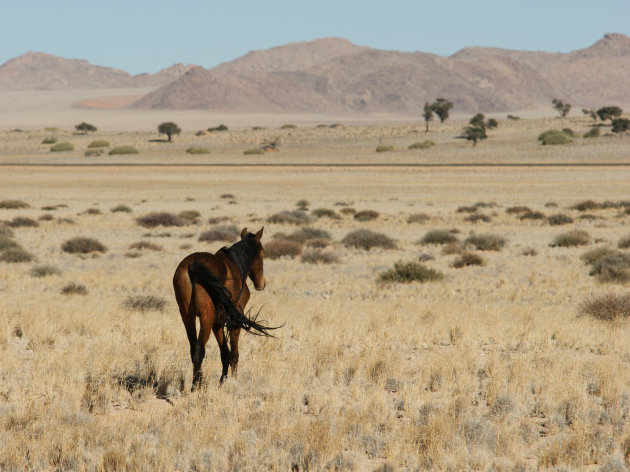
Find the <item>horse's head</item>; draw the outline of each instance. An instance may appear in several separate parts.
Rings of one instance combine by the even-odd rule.
[[[247,275],[252,281],[256,290],[262,290],[265,288],[266,284],[264,273],[263,261],[264,257],[264,249],[260,241],[261,240],[264,228],[261,228],[256,234],[248,233],[246,228],[244,228],[241,233],[241,240],[246,240],[249,244],[253,245],[254,252],[253,253],[253,259],[249,271]]]

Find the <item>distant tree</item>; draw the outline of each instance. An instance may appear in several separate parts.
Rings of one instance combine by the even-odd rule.
[[[453,103],[444,98],[437,98],[433,104],[431,104],[432,109],[439,118],[442,124],[449,116],[449,110],[453,108]]]
[[[276,151],[280,143],[280,137],[275,137],[271,138],[268,138],[262,141],[260,148],[265,151]]]
[[[487,139],[487,130],[497,128],[499,123],[493,118],[486,120],[485,115],[481,113],[478,113],[469,120],[469,125],[463,131],[462,136],[463,138],[473,142],[473,146],[476,146],[477,142]]]
[[[564,119],[565,118],[567,117],[572,107],[570,103],[565,103],[561,100],[555,98],[553,99],[552,100],[553,108],[559,113],[560,117]]]
[[[428,133],[429,129],[429,122],[433,120],[433,106],[427,102],[424,104],[423,116],[425,123],[425,133]]]
[[[75,129],[80,132],[84,134],[86,134],[89,132],[93,132],[97,131],[97,128],[93,125],[89,123],[83,122],[79,123],[81,124],[75,125]]]
[[[597,119],[597,115],[595,110],[587,109],[583,109],[581,110],[584,115],[588,116],[594,121],[598,120]]]
[[[158,132],[161,134],[166,134],[169,142],[172,141],[172,135],[180,134],[181,130],[178,125],[172,122],[163,122],[158,127]]]
[[[619,118],[612,120],[612,129],[611,129],[613,133],[617,133],[620,135],[630,129],[630,119],[622,118]]]
[[[596,113],[600,120],[604,121],[618,117],[622,115],[623,111],[620,107],[616,106],[606,106],[598,109]]]

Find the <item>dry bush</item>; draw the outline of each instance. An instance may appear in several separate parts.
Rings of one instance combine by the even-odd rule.
[[[484,265],[484,260],[478,255],[474,253],[466,251],[462,253],[459,257],[457,257],[453,263],[453,268],[461,268],[474,265],[480,265],[478,266]]]
[[[0,234],[0,251],[3,251],[7,249],[19,247],[19,244],[8,235],[4,235]]]
[[[395,147],[392,145],[379,145],[376,147],[376,151],[377,153],[384,152],[393,152],[395,151]]]
[[[37,265],[31,268],[29,272],[31,276],[40,278],[53,275],[57,275],[61,274],[61,270],[57,267],[53,265],[47,264],[43,264],[41,265]]]
[[[626,249],[630,248],[630,234],[621,238],[618,242],[618,248],[622,249]],[[0,233],[1,235],[1,231]]]
[[[350,207],[345,207],[340,210],[340,211],[341,214],[346,215],[353,215],[357,212],[356,211],[354,208]]]
[[[354,213],[353,218],[358,221],[364,222],[367,221],[371,221],[376,219],[380,216],[378,212],[371,210],[363,210],[358,212]]]
[[[464,221],[475,223],[480,221],[485,222],[491,222],[492,220],[490,216],[480,213],[474,213],[469,215],[464,218]]]
[[[8,248],[4,250],[0,253],[0,261],[10,263],[21,263],[30,262],[34,259],[32,255],[27,251],[23,248],[18,246],[19,247],[14,247]]]
[[[430,140],[425,140],[422,142],[416,142],[408,146],[409,151],[410,150],[423,149],[428,149],[434,146],[435,146],[435,142]]]
[[[162,246],[146,241],[138,241],[140,242],[132,243],[129,247],[130,249],[141,250],[161,251],[163,250]]]
[[[87,157],[98,157],[102,155],[103,153],[104,152],[100,149],[89,149],[84,152],[84,156]]]
[[[463,253],[464,249],[459,241],[455,241],[455,242],[448,243],[443,245],[441,250],[442,254],[449,255],[459,254]]]
[[[141,295],[137,296],[131,296],[126,299],[122,304],[125,308],[142,312],[155,311],[162,311],[166,305],[166,301],[162,298],[150,295]]]
[[[107,252],[107,248],[101,243],[99,241],[92,238],[82,237],[76,237],[66,241],[61,245],[61,249],[65,252],[75,254],[85,254],[93,252],[98,252],[103,253]]]
[[[407,221],[408,224],[418,223],[423,224],[421,223],[426,223],[429,219],[430,221],[430,216],[425,213],[416,213],[408,216]]]
[[[86,210],[81,214],[91,215],[92,216],[97,215],[101,215],[102,213],[100,209],[96,208],[90,208]]]
[[[206,242],[222,241],[229,242],[236,241],[240,236],[240,232],[234,224],[229,226],[217,226],[210,229],[201,233],[198,240]]]
[[[190,147],[186,149],[186,152],[190,154],[208,154],[210,153],[209,149],[208,149],[204,147]]]
[[[456,213],[473,213],[477,212],[479,207],[475,206],[461,206],[456,209]]]
[[[137,218],[136,219],[137,224],[146,228],[153,228],[158,226],[171,227],[179,227],[184,226],[190,223],[189,221],[174,214],[166,212],[153,212]]]
[[[578,210],[578,211],[582,212],[587,211],[598,210],[602,208],[602,205],[592,200],[584,200],[570,207],[570,209]]]
[[[521,253],[521,255],[530,257],[531,256],[537,256],[538,254],[537,250],[535,248],[531,248],[531,247],[529,248],[525,248]]]
[[[29,208],[30,206],[29,204],[23,201],[19,200],[3,200],[1,201],[0,202],[0,209],[18,209]]]
[[[392,249],[396,248],[395,241],[384,234],[364,229],[358,230],[349,233],[341,240],[345,247],[351,247],[368,250],[375,248]]]
[[[208,224],[213,225],[227,222],[231,220],[231,218],[227,216],[220,216],[218,217],[210,217],[208,220]]]
[[[585,264],[590,265],[596,264],[600,260],[607,256],[619,254],[620,252],[613,249],[609,247],[603,246],[605,247],[598,247],[588,251],[581,255],[580,258]]]
[[[61,291],[61,295],[87,295],[88,291],[85,285],[76,283],[74,282],[70,282],[63,287]]]
[[[50,214],[45,214],[38,217],[38,221],[50,221],[54,220],[54,216]]]
[[[201,216],[201,214],[199,211],[195,210],[184,210],[179,213],[178,216],[183,219],[187,221],[191,224],[196,224]]]
[[[595,276],[600,283],[627,283],[630,279],[630,254],[624,252],[613,250],[606,252],[603,250],[596,254],[588,254],[583,255],[583,260],[589,260],[592,268],[588,275]]]
[[[561,225],[570,224],[574,222],[574,220],[570,217],[564,214],[559,213],[561,214],[556,214],[548,216],[547,219],[548,224],[553,225]]]
[[[530,208],[526,206],[513,206],[506,209],[506,213],[511,214],[515,214],[530,213],[532,212],[531,208]]]
[[[378,279],[379,282],[390,283],[402,283],[436,281],[442,280],[444,276],[441,272],[417,262],[404,262],[400,261],[395,263],[393,268],[379,274]]]
[[[585,245],[589,243],[591,239],[589,234],[582,230],[573,230],[556,236],[550,244],[551,247],[570,247],[581,246]]]
[[[495,234],[483,234],[481,235],[473,235],[469,237],[464,241],[464,245],[471,245],[478,250],[491,251],[499,251],[506,245],[506,240],[502,237]]]
[[[265,244],[265,258],[272,259],[277,259],[281,257],[287,257],[294,258],[301,254],[302,250],[302,246],[300,243],[293,241],[281,239],[275,239]]]
[[[318,248],[322,249],[328,247],[329,243],[330,242],[326,239],[322,238],[317,238],[313,239],[309,239],[305,241],[305,245],[308,247],[314,248]]]
[[[331,236],[329,232],[317,228],[309,227],[303,227],[287,235],[281,234],[279,239],[284,239],[297,242],[302,244],[310,240],[330,240]]]
[[[31,218],[27,217],[18,216],[9,221],[4,223],[9,226],[14,228],[21,227],[38,227],[39,223]]]
[[[3,222],[0,222],[0,237],[12,237],[14,234],[13,230]]]
[[[600,320],[609,321],[613,321],[630,317],[630,294],[617,295],[613,294],[608,294],[595,298],[586,300],[580,304],[579,309],[580,315],[588,315]]]
[[[243,154],[246,155],[261,155],[265,154],[265,150],[259,147],[257,148],[249,148],[243,151]]]
[[[520,215],[519,218],[521,221],[528,220],[541,220],[545,219],[545,215],[541,212],[537,211],[529,211],[531,212],[526,212]]]
[[[130,213],[133,211],[132,210],[128,205],[120,204],[111,209],[111,212],[115,213],[118,212]]]
[[[432,244],[441,245],[458,242],[458,238],[450,231],[446,230],[432,230],[427,232],[420,241],[420,244]]]
[[[340,215],[335,212],[334,210],[325,208],[319,208],[311,211],[311,215],[319,219],[325,217],[336,220],[341,219]]]
[[[290,211],[286,210],[277,213],[267,218],[268,223],[281,224],[290,224],[299,225],[308,224],[313,221],[311,217],[305,212],[301,210],[296,210]]]
[[[303,263],[318,264],[327,264],[336,263],[340,261],[337,255],[330,251],[325,251],[319,248],[308,248],[302,255],[301,260]]]

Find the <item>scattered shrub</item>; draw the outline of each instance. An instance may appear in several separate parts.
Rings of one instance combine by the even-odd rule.
[[[529,257],[538,255],[538,253],[536,249],[534,248],[526,248],[522,251],[521,255]]]
[[[129,247],[130,249],[141,250],[162,251],[162,247],[156,244],[146,241],[138,241],[140,242],[132,243]]]
[[[29,204],[23,201],[19,200],[3,200],[1,201],[0,202],[0,209],[18,209],[29,208],[30,206]]]
[[[541,220],[545,219],[545,215],[542,212],[538,211],[531,211],[523,213],[519,217],[520,221],[531,220]]]
[[[171,213],[165,212],[153,212],[137,218],[136,219],[137,224],[146,228],[153,228],[158,226],[171,227],[171,226],[178,227],[185,226],[191,222]]]
[[[93,132],[97,131],[97,128],[93,125],[89,123],[85,122],[81,122],[80,124],[76,125],[75,124],[75,129],[83,134],[87,134],[89,132]]]
[[[325,208],[319,208],[311,211],[311,213],[314,217],[319,218],[326,217],[332,219],[341,219],[341,218],[334,210]]]
[[[456,213],[474,213],[478,211],[478,207],[476,206],[461,206],[456,209]]]
[[[427,149],[432,147],[435,146],[435,142],[434,142],[430,140],[425,140],[422,142],[417,142],[412,144],[407,148],[410,150],[423,149]]]
[[[60,142],[55,144],[50,148],[51,153],[52,152],[63,152],[72,151],[75,149],[73,144],[69,142]]]
[[[178,216],[183,219],[187,221],[191,224],[197,223],[199,218],[201,217],[201,213],[199,211],[195,210],[184,210],[179,213]]]
[[[570,209],[578,210],[578,211],[582,212],[587,211],[598,210],[602,208],[602,205],[592,200],[584,200],[570,207]]]
[[[509,114],[507,116],[508,121],[509,120],[515,121],[520,120],[520,117],[518,116],[513,115]]]
[[[3,251],[10,248],[14,248],[19,247],[19,244],[10,237],[12,235],[0,235],[0,251]]]
[[[379,145],[376,147],[376,151],[377,153],[384,152],[391,152],[395,151],[395,147],[392,145]]]
[[[265,154],[265,150],[261,148],[249,148],[243,151],[244,156],[245,155],[260,155]]]
[[[483,234],[481,235],[473,235],[469,237],[464,241],[464,245],[470,245],[474,246],[477,250],[481,250],[500,251],[504,247],[506,242],[505,239],[500,236],[493,234]]]
[[[209,154],[210,150],[204,147],[190,147],[186,149],[186,152],[190,154]]]
[[[102,213],[100,209],[96,208],[89,208],[83,212],[83,214],[92,215],[92,216],[97,215],[101,215]]]
[[[126,299],[122,304],[125,308],[142,312],[153,311],[162,311],[166,305],[166,301],[162,298],[150,295],[146,296],[141,295],[139,296],[131,296]]]
[[[331,240],[331,235],[327,231],[315,228],[309,227],[304,227],[288,235],[284,236],[284,238],[278,238],[297,242],[301,244],[306,242],[306,241],[319,239],[322,240]]]
[[[624,237],[621,238],[618,242],[618,248],[622,249],[626,249],[630,248],[630,234],[629,234]]]
[[[443,245],[442,248],[441,252],[446,255],[460,254],[464,252],[464,250],[461,245],[460,242],[456,241],[457,242],[448,243]]]
[[[480,256],[476,254],[471,252],[465,251],[459,257],[454,260],[453,267],[456,268],[461,268],[474,265],[484,265],[484,261]]]
[[[18,216],[9,221],[4,223],[9,226],[14,228],[21,227],[38,227],[39,223],[31,218]]]
[[[301,260],[303,263],[318,264],[329,264],[339,262],[338,256],[332,252],[328,251],[325,251],[320,248],[308,248],[302,255]]]
[[[228,226],[217,226],[209,230],[202,232],[199,237],[199,242],[206,242],[223,241],[230,242],[238,240],[240,236],[240,232],[238,228],[234,225]]]
[[[293,241],[281,239],[275,239],[271,241],[268,241],[265,245],[265,258],[272,259],[277,259],[281,257],[287,257],[294,258],[302,253],[302,246],[300,243]]]
[[[297,127],[297,125],[293,124],[284,124],[279,128],[282,129],[296,129]]]
[[[603,321],[613,321],[630,317],[630,294],[619,295],[609,294],[582,302],[579,307],[579,314],[583,316],[587,315]]]
[[[301,210],[303,211],[307,211],[309,206],[310,206],[310,202],[308,200],[302,199],[297,202],[296,203],[296,207]]]
[[[95,140],[91,142],[88,146],[88,148],[100,148],[109,147],[111,143],[107,140],[103,139],[98,139],[100,140]]]
[[[559,145],[568,144],[572,142],[571,137],[563,131],[557,130],[549,130],[542,133],[538,136],[538,140],[544,145]]]
[[[8,237],[12,237],[14,233],[12,229],[7,225],[4,223],[0,222],[0,239],[4,236]]]
[[[570,217],[564,214],[555,214],[547,217],[547,222],[551,225],[561,225],[570,224],[574,222],[574,220]]]
[[[354,215],[356,212],[357,211],[353,208],[349,207],[345,207],[340,210],[340,211],[341,214],[346,215]]]
[[[468,215],[464,219],[464,221],[475,223],[480,221],[485,222],[491,222],[492,220],[490,216],[480,213],[476,213]]]
[[[364,229],[360,229],[349,233],[341,240],[345,247],[351,247],[369,250],[376,247],[387,249],[392,249],[396,247],[395,241],[384,234]]]
[[[592,251],[583,255],[582,258],[585,262],[589,259],[591,268],[589,275],[596,277],[599,282],[604,283],[624,283],[630,280],[630,254],[616,250],[611,249],[607,251],[603,248],[596,253]]]
[[[589,234],[584,231],[580,230],[573,230],[559,235],[554,238],[550,245],[552,247],[572,247],[585,245],[590,242],[590,238]]]
[[[358,212],[354,213],[353,218],[358,221],[364,222],[367,221],[371,221],[376,219],[380,216],[378,212],[371,210],[363,210]]]
[[[579,136],[570,128],[563,128],[562,131],[565,134],[571,137],[574,137]]]
[[[208,224],[213,225],[220,223],[224,223],[225,222],[230,221],[230,217],[224,216],[220,216],[218,217],[210,217],[208,220]]]
[[[266,220],[270,223],[279,224],[291,224],[300,225],[307,224],[312,222],[312,218],[305,212],[301,210],[294,210],[292,211],[282,211],[271,216]]]
[[[57,139],[53,137],[47,137],[42,140],[41,144],[45,144],[49,145],[57,143]]]
[[[592,129],[587,132],[583,135],[583,138],[592,138],[599,137],[601,133],[600,132],[600,128],[598,127],[593,127]]]
[[[63,287],[60,294],[67,295],[71,295],[75,294],[80,295],[87,295],[88,291],[86,287],[82,284],[78,284],[74,282],[70,282]]]
[[[27,251],[23,248],[19,246],[11,247],[6,249],[0,253],[0,261],[4,262],[13,263],[19,263],[30,262],[33,260],[33,256]]]
[[[103,253],[107,252],[107,248],[101,243],[97,240],[91,238],[81,237],[76,237],[66,241],[61,245],[61,249],[65,252],[73,254],[85,254],[93,252],[98,252]]]
[[[513,206],[506,209],[506,213],[511,214],[513,214],[532,213],[532,211],[529,207],[525,206]]]
[[[110,150],[108,154],[111,155],[123,155],[138,154],[139,150],[135,147],[131,146],[117,146]]]
[[[224,193],[226,194],[221,194],[219,198],[224,199],[234,199],[236,198],[233,194],[229,193]]]
[[[378,279],[379,282],[390,283],[402,283],[419,282],[438,281],[443,279],[444,275],[440,272],[432,268],[429,268],[423,264],[416,262],[404,262],[400,261],[395,263],[393,268],[379,274]]]
[[[427,232],[420,241],[420,244],[433,244],[442,245],[451,243],[458,242],[458,238],[451,232],[446,230],[432,230]]]
[[[89,149],[85,151],[84,156],[87,157],[97,157],[102,155],[103,151],[100,149]]]
[[[116,212],[123,212],[128,213],[132,212],[132,209],[128,206],[123,204],[119,204],[111,209],[111,212],[115,213]]]
[[[329,241],[326,239],[321,238],[318,238],[314,239],[310,239],[305,242],[305,246],[313,248],[318,248],[322,249],[327,247],[329,245]]]
[[[426,222],[430,219],[429,215],[428,215],[424,213],[416,213],[408,216],[407,221],[408,224],[419,223],[421,224]]]
[[[210,132],[215,132],[228,131],[229,128],[224,124],[220,124],[220,125],[206,129]]]
[[[31,268],[29,272],[31,276],[40,278],[52,275],[57,275],[61,274],[61,270],[57,267],[53,265],[45,264],[37,265]]]

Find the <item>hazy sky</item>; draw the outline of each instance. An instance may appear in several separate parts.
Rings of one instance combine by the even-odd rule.
[[[44,52],[65,57],[86,59],[94,64],[120,68],[132,73],[153,72],[178,62],[192,63],[210,67],[235,58],[255,49],[263,49],[291,42],[334,36],[346,38],[355,43],[381,49],[429,52],[448,56],[466,46],[493,46],[502,48],[567,52],[589,46],[608,32],[619,32],[630,36],[630,0],[607,0],[601,3],[590,0],[378,0],[309,0],[232,1],[228,0],[124,0],[95,1],[87,0],[22,0],[10,2],[3,1],[0,17],[0,64],[29,50]]]

